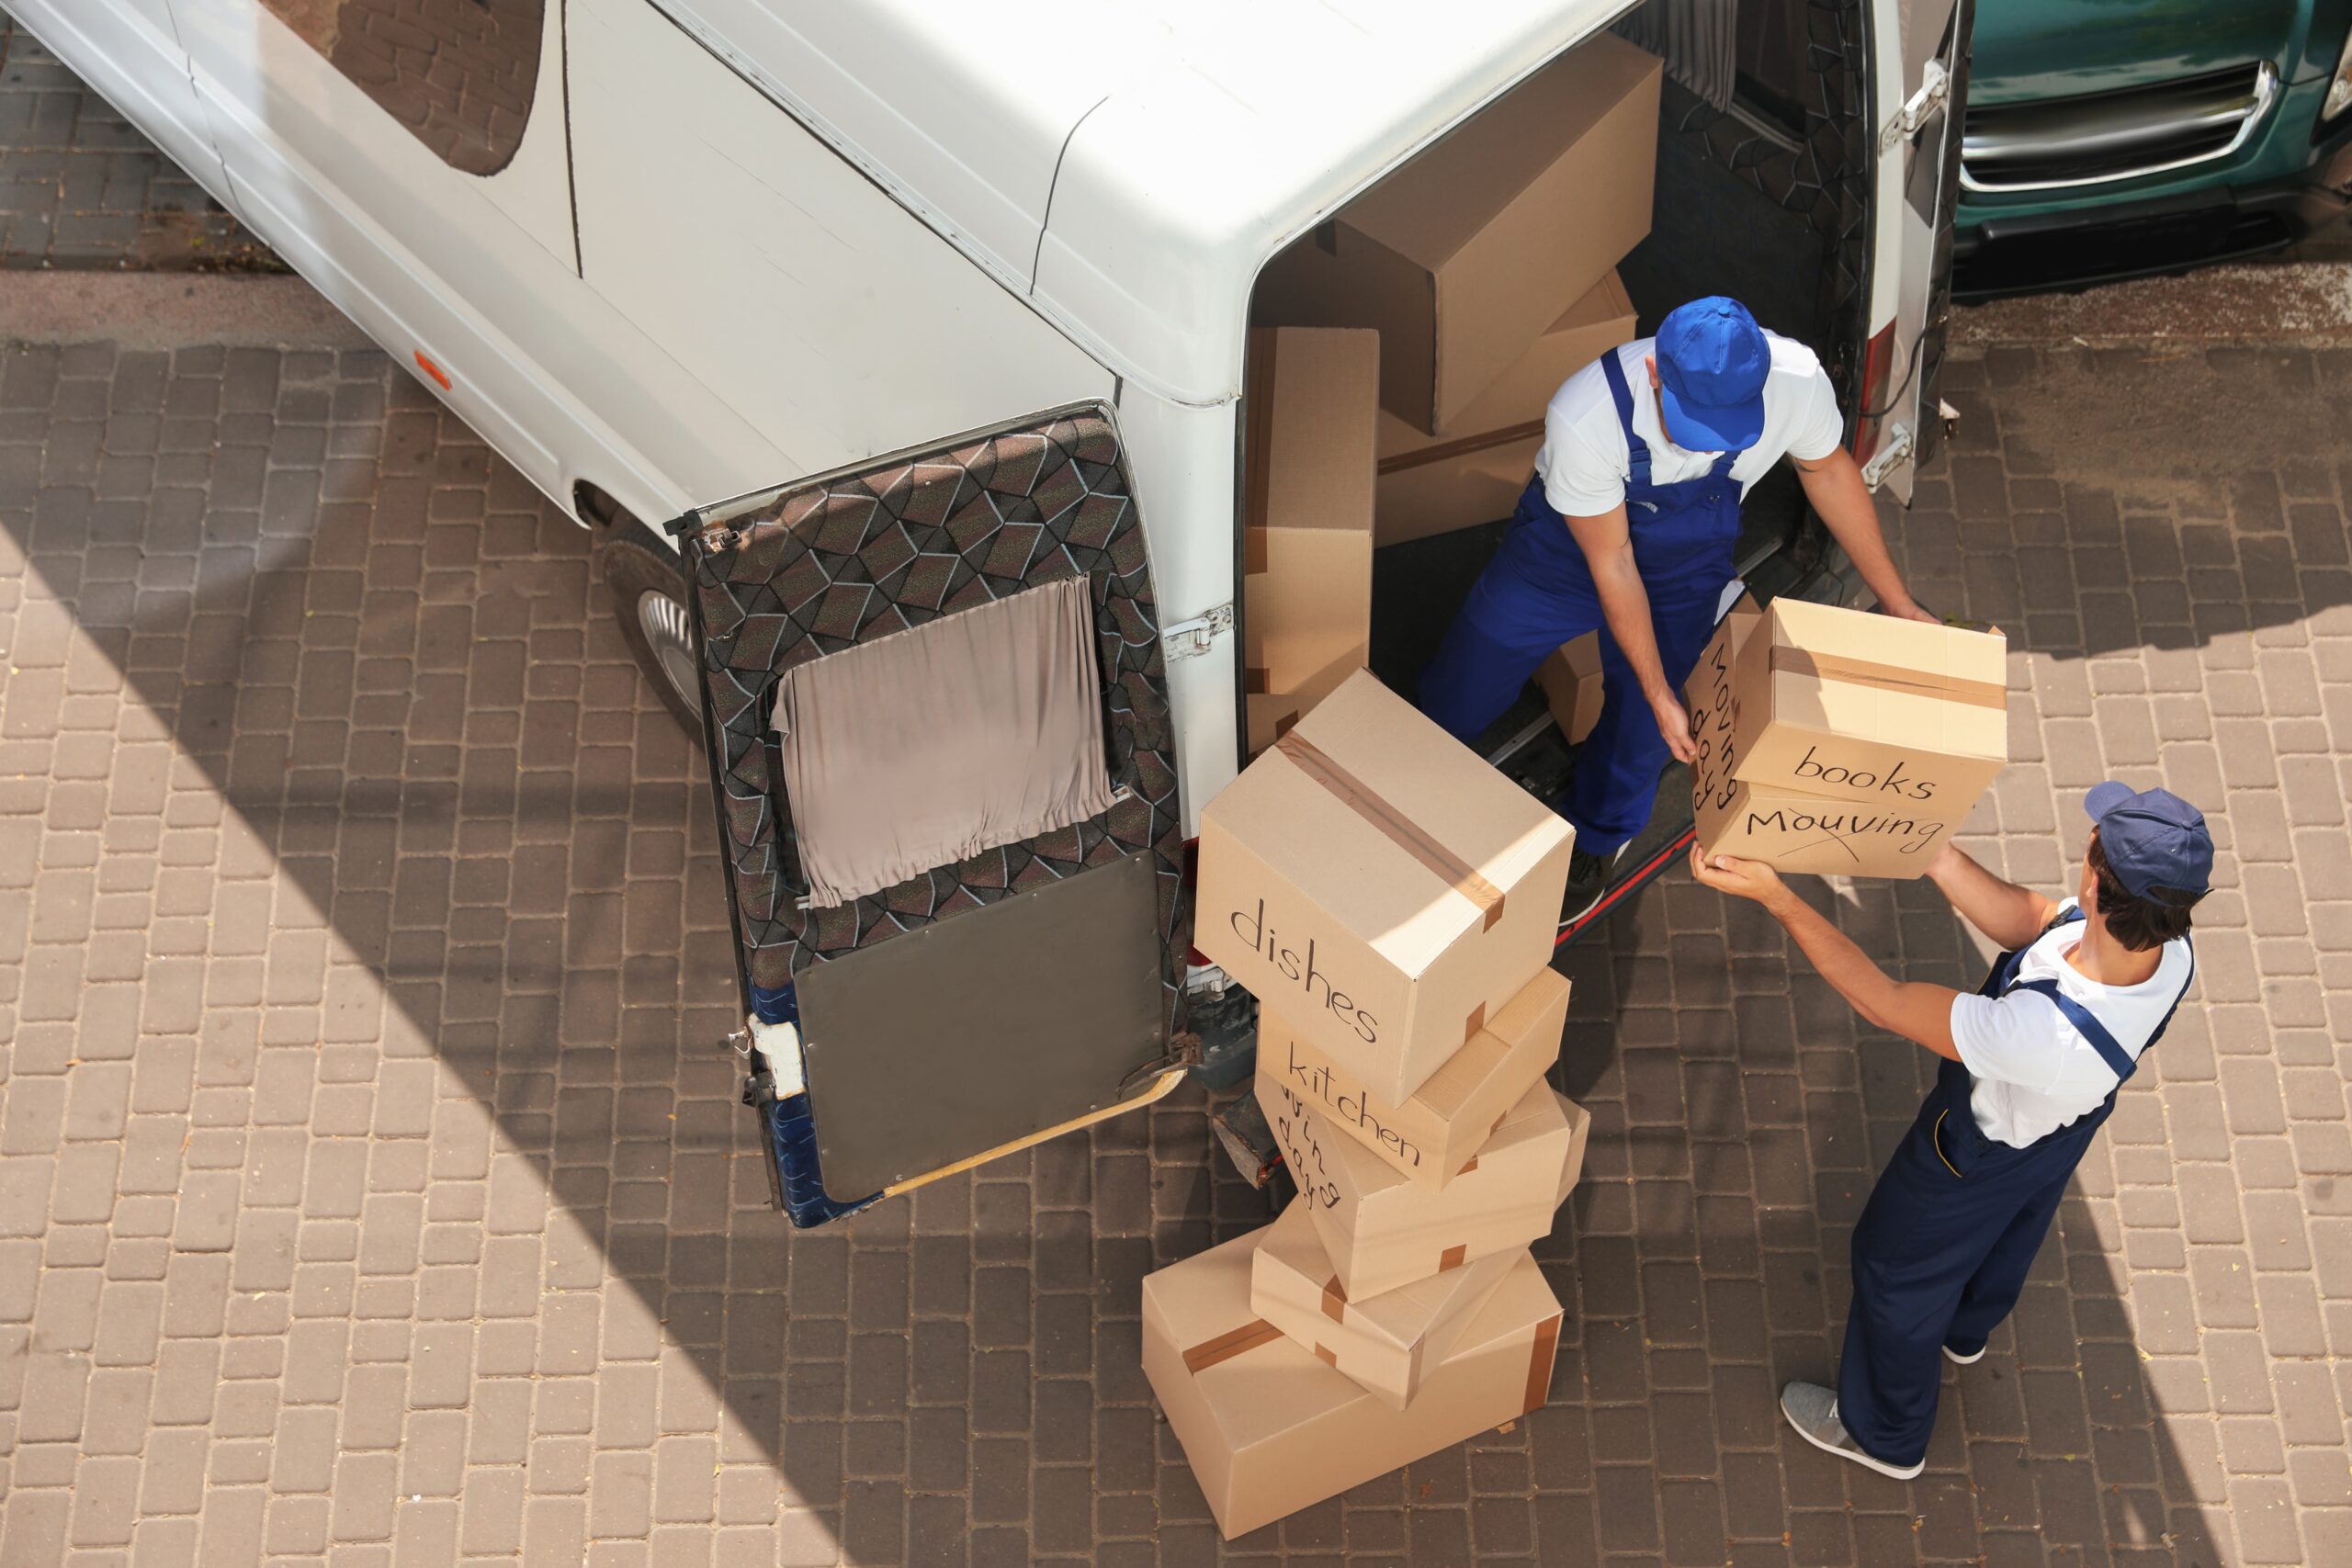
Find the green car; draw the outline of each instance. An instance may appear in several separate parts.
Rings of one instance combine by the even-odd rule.
[[[1954,296],[1974,299],[2172,272],[2289,246],[2343,212],[2352,193],[2352,0],[1982,0],[1976,8],[1955,223]]]

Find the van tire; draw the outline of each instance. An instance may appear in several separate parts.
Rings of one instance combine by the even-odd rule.
[[[599,571],[612,595],[614,613],[621,634],[646,681],[691,739],[698,742],[704,739],[699,670],[693,643],[687,599],[688,582],[678,557],[657,542],[637,536],[643,529],[632,520],[602,540],[595,552]]]

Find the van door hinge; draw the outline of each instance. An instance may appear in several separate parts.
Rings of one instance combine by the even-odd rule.
[[[1899,466],[1910,460],[1913,455],[1914,438],[1910,426],[1898,424],[1891,427],[1880,447],[1860,471],[1865,485],[1874,489]]]
[[[1216,638],[1232,634],[1235,626],[1234,606],[1229,603],[1213,608],[1201,616],[1164,628],[1161,634],[1164,658],[1171,661],[1210,653]]]
[[[1881,151],[1888,151],[1917,135],[1928,120],[1944,105],[1949,94],[1951,76],[1939,60],[1930,60],[1925,64],[1922,85],[1902,107],[1882,132]]]

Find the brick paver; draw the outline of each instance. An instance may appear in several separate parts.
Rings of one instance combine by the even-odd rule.
[[[114,109],[65,68],[0,6],[0,269],[125,267],[168,270],[283,270],[274,255]]]
[[[1138,1277],[1263,1216],[1213,1150],[1196,1094],[801,1235],[770,1213],[729,1060],[726,922],[698,761],[626,660],[579,534],[379,355],[28,345],[0,357],[0,1563],[891,1562],[1208,1562],[1219,1546],[1138,1369]],[[2314,352],[1994,350],[1955,362],[1946,388],[1967,419],[1900,531],[1921,594],[2011,628],[2014,757],[1971,841],[2009,873],[2054,885],[2084,838],[2075,795],[2105,773],[2169,784],[2211,807],[2224,853],[2201,937],[2203,985],[2095,1148],[2013,1325],[1951,1385],[1927,1475],[1906,1486],[1833,1465],[1783,1433],[1775,1387],[1829,1369],[1847,1294],[1845,1233],[1927,1078],[1923,1054],[1860,1030],[1766,922],[1675,877],[1564,962],[1577,985],[1561,1082],[1596,1118],[1586,1179],[1543,1257],[1570,1309],[1551,1404],[1528,1420],[1300,1515],[1229,1550],[1294,1562],[2320,1563],[2352,1561],[2344,1355],[2352,1341],[2352,880],[2343,812],[2352,759],[2352,597],[2340,453],[2352,355]],[[1981,954],[1919,885],[1819,888],[1859,937],[1918,976],[1973,983]]]

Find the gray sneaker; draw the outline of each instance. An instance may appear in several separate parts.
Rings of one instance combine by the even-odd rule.
[[[1783,1387],[1780,1404],[1785,1418],[1802,1438],[1817,1448],[1898,1481],[1914,1479],[1924,1472],[1924,1459],[1906,1466],[1894,1465],[1868,1454],[1845,1429],[1838,1417],[1836,1395],[1830,1388],[1797,1381]]]

